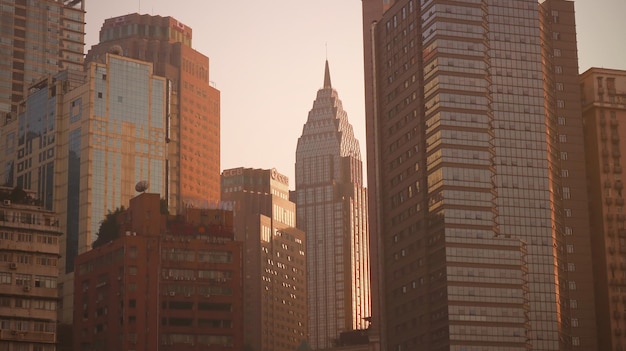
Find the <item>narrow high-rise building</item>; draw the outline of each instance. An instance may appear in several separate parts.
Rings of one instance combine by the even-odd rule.
[[[54,74],[60,70],[82,70],[83,63],[85,14],[84,1],[80,0],[35,0],[31,1],[21,0],[0,0],[0,118],[15,118],[18,111],[18,106],[25,96],[30,85],[47,74]]]
[[[626,216],[624,212],[625,198],[623,173],[626,162],[622,138],[626,138],[626,71],[600,68],[591,68],[580,76],[587,156],[590,202],[590,219],[594,234],[592,238],[596,300],[599,350],[609,350],[614,351],[626,348],[626,267]]]
[[[244,272],[244,344],[252,350],[294,351],[306,340],[308,335],[307,324],[305,233],[296,228],[296,213],[295,204],[289,200],[289,187],[288,178],[273,169],[234,168],[222,171],[222,201],[232,206],[234,217],[234,231],[235,239],[243,242],[244,248],[243,262]]]
[[[475,348],[482,350],[597,350],[591,256],[582,125],[577,78],[578,74],[573,2],[562,0],[469,1],[363,0],[369,206],[372,241],[374,307],[373,326],[380,328],[383,350],[455,350]],[[521,316],[497,305],[503,301],[488,295],[476,302],[476,309],[458,307],[459,282],[452,276],[462,251],[450,246],[450,241],[465,239],[477,250],[511,240],[523,241],[526,254],[522,270],[526,272],[528,311]],[[478,292],[512,282],[510,273],[498,272],[499,279],[485,279],[498,270],[483,266],[464,274]],[[424,284],[402,296],[406,282],[425,280]],[[511,316],[528,320],[528,330],[509,324]],[[504,294],[508,297],[517,296],[513,288]],[[460,290],[471,297],[477,292]]]
[[[298,141],[296,153],[296,174],[295,197],[298,227],[306,233],[307,243],[307,271],[309,322],[309,343],[313,349],[330,347],[342,332],[368,328],[368,320],[371,315],[369,245],[367,206],[367,193],[363,183],[362,165],[360,148],[336,90],[332,87],[328,63],[326,60],[323,88],[319,89],[301,136]]]
[[[162,193],[168,201],[170,209],[175,212],[185,207],[202,207],[218,204],[220,192],[220,93],[209,80],[209,58],[192,48],[192,29],[172,17],[135,14],[106,19],[100,31],[100,42],[91,48],[86,57],[86,62],[101,61],[106,53],[115,48],[121,55],[153,63],[154,73],[167,78],[171,89],[167,97],[169,101],[167,113],[167,167],[166,192]]]

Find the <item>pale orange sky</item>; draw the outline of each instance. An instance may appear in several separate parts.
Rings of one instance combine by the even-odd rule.
[[[210,58],[210,78],[221,92],[221,159],[222,169],[238,167],[275,168],[290,178],[290,189],[295,187],[294,170],[296,143],[318,90],[323,85],[324,59],[329,59],[333,87],[337,89],[361,147],[365,167],[365,141],[361,0],[275,0],[269,1],[247,0],[232,1],[190,0],[173,1],[169,0],[86,0],[87,48],[97,42],[99,29],[104,19],[136,12],[172,17],[193,28],[193,47]],[[626,45],[624,39],[626,24],[622,17],[626,12],[626,0],[576,0],[578,36],[579,64],[581,73],[591,66],[626,70]]]

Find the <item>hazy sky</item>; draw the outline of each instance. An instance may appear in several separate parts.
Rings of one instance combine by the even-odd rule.
[[[365,168],[365,138],[361,0],[280,0],[264,1],[254,0],[224,1],[202,0],[86,0],[87,49],[97,42],[99,29],[105,19],[135,12],[174,17],[193,29],[193,47],[210,58],[210,79],[221,92],[221,169],[238,167],[275,168],[290,178],[290,188],[295,188],[294,167],[297,142],[318,89],[322,87],[325,58],[329,60],[332,84],[338,92],[361,147]],[[581,73],[591,67],[626,69],[626,22],[622,18],[626,11],[626,0],[576,0],[579,60]]]

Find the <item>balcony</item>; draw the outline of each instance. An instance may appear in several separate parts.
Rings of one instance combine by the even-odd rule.
[[[33,342],[44,343],[55,343],[55,333],[39,332],[28,331],[10,330],[2,330],[0,333],[0,340],[11,341]]]

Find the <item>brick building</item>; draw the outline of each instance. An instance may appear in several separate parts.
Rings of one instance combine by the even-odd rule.
[[[131,199],[129,209],[118,215],[119,237],[77,257],[75,270],[74,329],[74,350],[192,350],[206,349],[217,350],[239,350],[243,347],[242,252],[242,243],[233,240],[231,211],[190,209],[180,216],[161,215],[159,194],[144,194]]]

